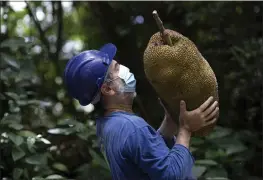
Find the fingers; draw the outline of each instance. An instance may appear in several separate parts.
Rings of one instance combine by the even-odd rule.
[[[203,114],[204,114],[204,118],[205,117],[212,113],[216,108],[218,104],[218,103],[216,100],[210,107],[205,110]]]
[[[208,98],[199,108],[201,111],[202,112],[211,104],[214,98],[212,96]]]
[[[211,121],[207,122],[204,126],[207,126],[213,124],[217,121],[217,118],[213,118]]]
[[[186,105],[185,101],[181,100],[183,101],[180,101],[180,113],[184,113],[186,110]]]
[[[217,107],[216,107],[213,112],[206,117],[205,120],[205,121],[209,122],[208,121],[214,118],[216,118],[216,117],[219,112],[219,108]]]

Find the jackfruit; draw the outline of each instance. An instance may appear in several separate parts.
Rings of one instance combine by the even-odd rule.
[[[211,96],[213,96],[215,100],[219,101],[217,80],[214,72],[209,64],[199,51],[195,44],[189,39],[180,33],[169,29],[164,30],[170,37],[172,45],[168,45],[164,42],[162,34],[158,32],[152,35],[144,52],[143,58],[144,64],[144,69],[146,77],[164,103],[168,109],[169,112],[173,118],[178,123],[180,100],[185,100],[188,110],[192,110],[197,108],[206,100]],[[193,136],[205,136],[209,134],[215,126],[216,123],[204,127],[193,133]]]

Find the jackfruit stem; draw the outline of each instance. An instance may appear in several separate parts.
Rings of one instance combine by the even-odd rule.
[[[159,17],[159,16],[156,10],[155,9],[152,13],[155,20],[159,29],[163,39],[165,43],[169,45],[170,46],[172,46],[172,42],[170,37],[168,33],[164,33],[165,29],[163,25],[163,23]]]

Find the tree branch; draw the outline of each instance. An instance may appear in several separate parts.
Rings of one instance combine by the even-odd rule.
[[[25,2],[27,6],[27,10],[29,14],[29,15],[33,20],[35,24],[36,28],[37,27],[39,34],[41,40],[47,49],[49,54],[50,51],[50,48],[49,43],[46,37],[45,38],[45,33],[42,29],[40,24],[33,13],[33,12],[28,2],[26,0]]]
[[[58,2],[58,6],[57,19],[58,26],[57,33],[56,50],[55,58],[56,62],[58,60],[60,51],[61,51],[62,45],[63,39],[62,41],[63,25],[63,10],[61,2]]]

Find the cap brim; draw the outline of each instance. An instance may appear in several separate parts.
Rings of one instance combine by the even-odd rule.
[[[79,101],[80,105],[85,106],[91,103],[90,102],[90,101],[86,99],[80,99]]]
[[[100,51],[106,53],[109,57],[110,61],[112,61],[116,54],[117,49],[115,45],[111,43],[107,43],[109,44],[105,44],[102,48],[101,46]]]

